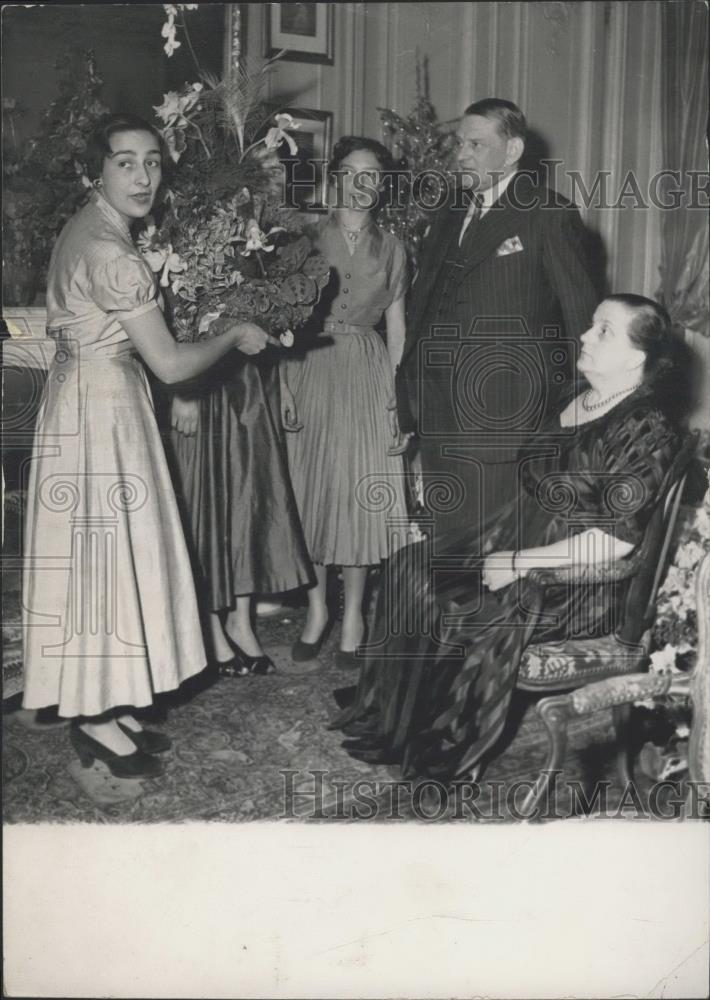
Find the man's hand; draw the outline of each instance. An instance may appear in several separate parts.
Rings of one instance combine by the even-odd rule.
[[[199,404],[198,400],[184,397],[178,395],[174,395],[172,400],[171,411],[171,425],[178,432],[187,436],[195,436],[197,429],[199,410]]]
[[[297,411],[294,397],[290,389],[286,383],[282,381],[281,386],[281,414],[282,424],[285,430],[291,432],[296,432],[302,429],[303,425],[298,419]]]
[[[281,347],[280,342],[257,325],[249,322],[242,322],[232,328],[234,339],[234,344],[237,349],[246,355],[256,355],[269,346]]]

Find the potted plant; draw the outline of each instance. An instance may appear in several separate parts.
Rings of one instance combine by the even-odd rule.
[[[85,189],[82,180],[84,173],[83,159],[89,136],[96,122],[110,110],[101,101],[99,96],[103,83],[97,73],[93,52],[68,49],[60,56],[56,64],[60,74],[57,97],[42,116],[39,131],[20,148],[5,148],[3,167],[4,186],[3,211],[3,300],[6,305],[29,305],[45,279],[53,244],[64,223],[72,216]]]

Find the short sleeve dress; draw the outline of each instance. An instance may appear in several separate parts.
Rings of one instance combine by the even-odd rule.
[[[48,330],[57,343],[37,421],[28,485],[23,590],[24,664],[24,705],[31,710],[57,704],[60,716],[96,716],[116,706],[148,706],[157,692],[169,691],[204,668],[206,662],[191,567],[145,370],[120,321],[146,314],[160,305],[153,275],[135,250],[125,220],[97,193],[65,227],[57,241],[49,270],[47,294]]]
[[[332,216],[316,227],[315,243],[332,265],[331,282],[323,297],[319,334],[300,355],[291,356],[286,363],[287,380],[294,395],[302,430],[287,434],[290,473],[311,560],[322,565],[373,565],[388,557],[397,545],[398,532],[390,529],[406,517],[402,458],[386,454],[392,442],[387,408],[394,390],[392,367],[383,338],[375,329],[387,308],[405,293],[407,285],[406,254],[400,241],[371,223],[352,256],[337,222]]]
[[[375,620],[354,703],[333,722],[334,729],[361,719],[363,742],[389,763],[400,762],[405,777],[423,776],[443,781],[467,777],[479,758],[495,743],[503,730],[523,651],[529,643],[593,637],[614,630],[629,581],[541,589],[528,576],[493,593],[481,585],[481,560],[487,553],[548,545],[595,527],[635,546],[641,541],[680,442],[678,431],[642,388],[602,416],[563,432],[556,417],[521,452],[518,465],[521,489],[482,531],[474,524],[442,538],[440,545],[422,541],[399,551],[388,567],[388,580],[380,589]]]

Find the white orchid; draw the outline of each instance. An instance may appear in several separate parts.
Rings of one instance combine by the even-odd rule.
[[[155,113],[165,124],[162,134],[174,162],[178,162],[182,153],[186,147],[185,131],[189,126],[196,131],[209,159],[210,154],[198,125],[189,116],[194,107],[200,108],[199,102],[203,95],[204,85],[200,83],[193,83],[185,87],[183,91],[179,93],[173,91],[165,93],[162,105],[154,106]]]
[[[236,237],[241,242],[245,242],[245,248],[240,252],[242,256],[248,256],[252,251],[259,250],[266,252],[271,252],[274,248],[274,243],[269,244],[268,241],[276,233],[285,231],[284,227],[272,227],[266,235],[260,228],[256,220],[251,219],[247,224],[245,228],[245,236]]]
[[[267,149],[272,150],[276,149],[282,142],[286,142],[289,148],[291,155],[295,156],[298,150],[297,144],[287,130],[295,130],[300,128],[300,123],[296,122],[290,114],[284,113],[275,114],[276,125],[269,129],[263,143]]]
[[[171,57],[181,44],[176,37],[176,30],[174,20],[170,18],[163,26],[161,30],[161,36],[167,39],[164,45],[164,50],[167,56]]]
[[[182,44],[176,39],[176,29],[175,20],[180,10],[193,10],[198,8],[198,4],[163,4],[167,17],[166,21],[163,25],[161,31],[161,36],[166,39],[164,50],[169,58]]]
[[[171,275],[176,275],[187,270],[187,263],[174,251],[171,243],[163,244],[157,244],[153,241],[157,233],[156,225],[151,221],[146,227],[145,232],[140,235],[137,240],[137,246],[151,269],[155,273],[161,272],[160,287],[167,288],[170,284]],[[173,279],[173,291],[176,291],[176,284],[179,288],[180,282]]]
[[[193,83],[185,88],[184,92],[178,93],[173,91],[165,93],[162,105],[154,106],[155,112],[167,126],[173,126],[177,124],[187,124],[187,115],[198,102],[204,88],[202,83]]]
[[[168,244],[166,248],[166,257],[161,276],[160,283],[161,287],[167,287],[170,283],[170,276],[186,271],[188,265],[177,253],[173,251],[172,244]],[[176,291],[180,284],[180,282],[173,278],[173,291]]]
[[[198,327],[198,331],[200,334],[204,334],[208,332],[210,327],[215,320],[219,318],[225,307],[222,306],[218,309],[204,314],[201,319]]]

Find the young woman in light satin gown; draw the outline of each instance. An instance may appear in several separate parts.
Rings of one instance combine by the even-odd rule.
[[[249,355],[261,351],[270,339],[261,328],[243,323],[202,344],[178,344],[166,326],[154,277],[132,242],[130,226],[150,213],[163,176],[161,136],[148,124],[134,115],[111,115],[97,127],[87,155],[94,188],[88,203],[65,226],[54,249],[48,277],[47,298],[48,330],[57,343],[37,422],[29,479],[25,530],[24,621],[24,708],[35,709],[56,705],[61,716],[72,718],[71,740],[84,766],[99,758],[118,776],[157,775],[163,768],[156,754],[171,745],[165,734],[143,730],[132,710],[152,704],[155,694],[171,690],[203,669],[206,661],[190,562],[155,415],[144,363],[164,382],[173,383],[194,377],[236,348]]]

